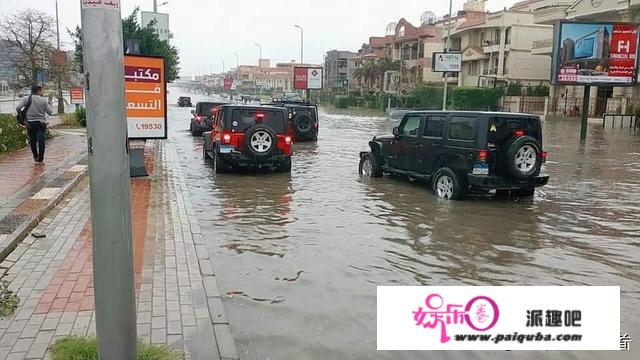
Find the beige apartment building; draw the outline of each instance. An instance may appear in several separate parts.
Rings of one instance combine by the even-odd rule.
[[[549,82],[551,61],[548,56],[542,56],[532,52],[532,43],[553,37],[553,26],[534,23],[534,14],[532,10],[536,4],[545,0],[528,0],[517,3],[509,9],[492,13],[485,12],[483,0],[470,0],[464,5],[467,16],[456,18],[451,25],[451,45],[452,51],[462,51],[462,71],[458,77],[458,86],[471,86],[492,87],[500,83],[519,82],[523,85],[537,85]],[[446,21],[442,21],[444,40],[448,29]]]
[[[640,0],[545,0],[538,3],[534,10],[534,21],[539,24],[551,25],[561,20],[572,20],[590,22],[640,22]],[[629,113],[640,107],[639,88],[637,84],[632,87],[615,87],[607,86],[591,87],[589,115],[594,116],[601,116],[604,112]],[[550,99],[550,111],[558,115],[562,115],[573,106],[580,106],[583,94],[583,86],[551,86]],[[533,43],[533,52],[551,57],[553,49],[552,35],[548,37]]]

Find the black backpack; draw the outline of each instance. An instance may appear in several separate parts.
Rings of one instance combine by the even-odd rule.
[[[27,112],[30,107],[32,103],[32,95],[30,95],[26,104],[18,113],[17,116],[17,120],[19,124],[23,126],[27,126],[28,124],[27,116]]]

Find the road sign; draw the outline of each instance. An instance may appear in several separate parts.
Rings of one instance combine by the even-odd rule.
[[[73,87],[71,88],[70,89],[70,103],[73,104],[83,104],[84,102],[84,92],[83,88],[79,87]]]
[[[454,53],[434,52],[432,56],[432,70],[435,72],[460,72],[462,63],[462,53]]]
[[[313,90],[321,90],[323,87],[323,69],[320,67],[294,67],[294,89]]]
[[[163,57],[156,57],[136,55],[125,55],[125,78],[126,110],[129,139],[167,139],[167,111],[165,65]]]

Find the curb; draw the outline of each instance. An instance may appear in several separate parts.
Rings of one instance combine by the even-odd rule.
[[[63,186],[56,196],[47,201],[46,205],[38,209],[36,214],[30,216],[11,234],[0,243],[0,262],[4,261],[23,240],[28,236],[30,231],[34,229],[57,204],[82,180],[88,175],[88,170],[85,166],[81,171],[72,171],[78,174],[69,182]],[[73,167],[68,170],[64,173],[70,172]],[[83,158],[80,162],[82,162],[87,158]],[[25,202],[30,200],[29,198]]]

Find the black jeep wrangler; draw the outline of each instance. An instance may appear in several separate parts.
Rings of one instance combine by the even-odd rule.
[[[317,141],[319,128],[318,113],[318,109],[316,105],[305,101],[296,101],[284,99],[276,99],[269,103],[264,105],[284,107],[289,111],[289,121],[290,131],[295,142],[313,141]]]
[[[537,115],[491,112],[421,111],[407,113],[391,136],[378,136],[368,143],[371,151],[360,153],[359,173],[365,177],[381,177],[385,173],[405,175],[411,178],[427,180],[435,194],[441,198],[457,200],[462,199],[472,190],[495,190],[497,194],[511,194],[519,196],[533,196],[536,187],[547,185],[549,177],[541,174],[542,163],[546,162],[547,153],[543,151],[540,119]]]
[[[192,107],[192,102],[190,97],[183,96],[178,98],[178,106],[181,107]]]
[[[217,107],[221,105],[226,104],[226,102],[198,102],[195,109],[191,111],[192,117],[190,123],[190,131],[193,136],[200,136],[206,131],[211,130],[212,122],[213,110]]]
[[[204,133],[203,155],[204,159],[212,159],[216,173],[224,173],[240,167],[267,168],[282,172],[290,172],[293,141],[288,130],[288,113],[286,109],[279,107],[261,106],[223,105],[218,107],[214,114],[211,131]]]

